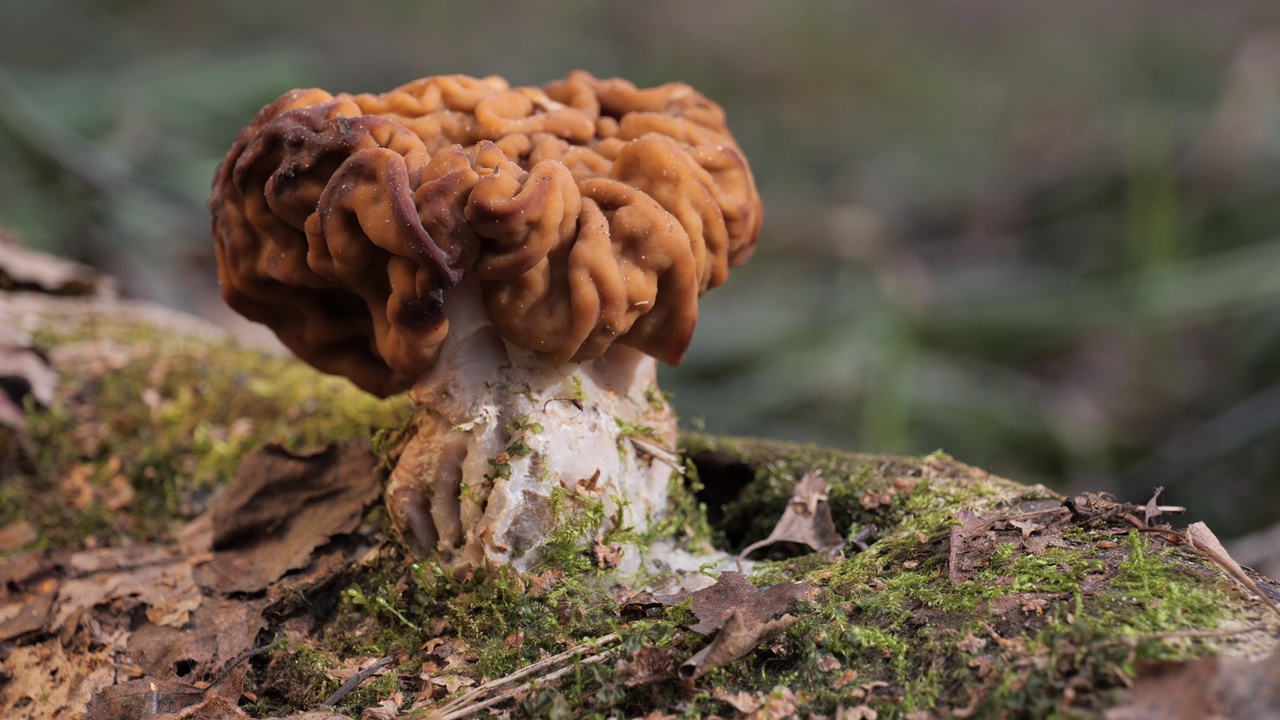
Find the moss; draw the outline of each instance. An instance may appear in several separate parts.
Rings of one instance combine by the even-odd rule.
[[[642,535],[617,522],[602,542],[674,540],[696,550],[711,542],[736,549],[766,536],[781,515],[796,480],[813,470],[829,482],[829,503],[839,531],[867,546],[836,557],[777,549],[750,574],[753,583],[807,582],[820,590],[814,602],[792,608],[796,623],[743,658],[682,689],[675,681],[629,687],[617,664],[646,646],[670,651],[678,663],[704,644],[687,605],[623,615],[626,592],[583,546],[607,518],[604,501],[560,490],[550,500],[560,526],[533,573],[504,568],[459,575],[389,544],[290,606],[316,629],[307,639],[285,644],[254,666],[255,713],[280,715],[317,706],[338,686],[330,671],[352,661],[394,655],[393,672],[349,695],[341,705],[351,715],[398,692],[429,693],[420,676],[463,675],[476,683],[503,676],[582,642],[617,633],[617,655],[602,663],[577,666],[556,685],[531,690],[513,706],[526,714],[579,717],[638,716],[658,707],[690,717],[734,712],[714,691],[771,694],[782,686],[802,696],[807,713],[834,715],[838,708],[868,703],[884,717],[968,708],[974,717],[1069,717],[1097,715],[1146,659],[1183,660],[1228,648],[1230,638],[1211,634],[1229,619],[1248,615],[1251,602],[1189,551],[1115,524],[1068,524],[1057,531],[1057,542],[1030,550],[1018,528],[992,530],[990,549],[967,577],[952,574],[950,543],[960,510],[986,517],[1057,506],[1052,493],[994,477],[938,453],[922,458],[863,455],[770,441],[688,435],[680,441],[688,472],[674,475],[667,519]],[[404,403],[383,403],[291,362],[232,347],[158,344],[154,334],[115,370],[66,373],[56,410],[32,413],[29,466],[10,466],[0,490],[0,524],[21,517],[36,523],[46,546],[127,537],[147,542],[202,509],[213,486],[228,479],[245,450],[269,440],[300,448],[339,439],[370,438],[379,452],[391,457],[409,425]],[[136,493],[126,504],[112,503],[119,478]],[[534,429],[517,422],[507,455],[518,455],[520,433]],[[73,480],[83,485],[84,504],[67,503]]]
[[[323,375],[299,363],[235,346],[175,340],[136,328],[125,334],[128,342],[107,355],[128,358],[114,366],[90,363],[62,373],[57,398],[51,410],[29,412],[26,445],[34,449],[28,462],[1,465],[0,525],[22,518],[34,523],[43,547],[70,546],[91,537],[106,543],[125,536],[142,543],[163,537],[175,524],[202,512],[214,487],[232,477],[244,452],[271,441],[298,450],[353,438],[370,437],[374,428],[400,426],[409,414],[406,400],[382,401],[363,393],[343,379]]]
[[[332,654],[312,645],[286,639],[268,655],[265,666],[250,675],[258,681],[249,688],[258,699],[245,710],[261,716],[268,716],[278,713],[287,713],[292,708],[304,707],[309,708],[318,707],[341,685],[331,672],[342,665]]]
[[[885,681],[885,699],[871,698],[871,706],[890,715],[912,710],[973,706],[977,717],[1005,712],[1028,717],[1088,716],[1106,706],[1144,659],[1188,660],[1222,647],[1210,633],[1248,601],[1182,549],[1130,532],[1101,529],[1070,528],[1061,535],[1065,546],[1030,552],[1013,540],[998,543],[971,579],[954,585],[948,573],[949,535],[959,509],[992,515],[1053,497],[1042,488],[1019,486],[936,455],[913,461],[757,441],[691,437],[684,440],[685,451],[730,478],[744,466],[751,472],[720,510],[725,524],[739,534],[739,544],[759,539],[780,514],[792,483],[807,470],[820,469],[829,482],[833,515],[844,528],[877,526],[881,531],[867,550],[832,563],[816,555],[764,564],[753,575],[757,583],[801,580],[826,589],[817,602],[806,609],[778,651],[762,651],[725,670],[714,682],[740,690],[766,692],[784,676],[809,693],[808,710],[822,713],[855,703],[862,682]],[[859,681],[839,691],[831,688],[832,677],[813,671],[825,655],[858,674]],[[1061,701],[1069,686],[1079,700],[1074,706]],[[759,514],[771,518],[765,522],[747,521]]]

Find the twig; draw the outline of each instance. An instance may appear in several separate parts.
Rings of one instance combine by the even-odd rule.
[[[671,467],[682,474],[686,471],[680,461],[679,455],[653,439],[640,435],[633,435],[628,438],[638,451],[645,453],[654,459]]]
[[[470,705],[445,712],[439,720],[458,720],[508,700],[531,688],[547,684],[564,676],[582,665],[591,664],[603,661],[611,657],[617,653],[617,648],[583,658],[578,666],[571,665],[552,672],[544,676],[535,679],[529,687],[521,686],[511,688],[491,698]],[[445,706],[446,709],[455,705],[456,701]]]
[[[583,650],[588,648],[598,652],[600,647],[620,640],[620,636],[615,633],[573,647],[560,653],[543,659],[509,675],[490,681],[447,703],[441,707],[441,711],[446,713],[485,694],[489,691],[507,684],[515,682],[572,658],[576,655],[582,654]]]
[[[224,667],[217,679],[210,684],[215,686],[221,683],[231,672],[236,666],[252,657],[268,652],[277,647],[282,641],[285,635],[281,634],[275,637],[270,643],[256,648],[252,648],[243,652]]]
[[[322,703],[321,707],[332,708],[347,694],[357,687],[362,682],[375,674],[380,670],[393,662],[393,658],[389,656],[377,660],[358,672],[341,686],[326,700]]]

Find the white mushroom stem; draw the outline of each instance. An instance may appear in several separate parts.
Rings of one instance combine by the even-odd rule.
[[[632,348],[614,345],[598,360],[554,366],[542,363],[533,352],[503,342],[487,319],[476,286],[466,283],[446,294],[445,309],[451,326],[435,367],[409,393],[417,407],[417,434],[408,442],[392,475],[385,495],[392,520],[417,551],[454,566],[509,564],[526,571],[540,559],[539,548],[578,513],[603,503],[603,532],[619,524],[642,530],[664,511],[669,481],[679,467],[675,456],[676,418],[656,386],[656,360]]]

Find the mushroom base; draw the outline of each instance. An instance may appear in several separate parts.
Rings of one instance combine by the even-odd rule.
[[[676,418],[656,386],[656,361],[639,351],[615,344],[598,360],[549,367],[532,352],[506,344],[486,320],[477,295],[464,285],[452,291],[445,301],[451,329],[435,368],[409,391],[417,407],[417,428],[391,475],[385,498],[394,524],[416,551],[452,566],[510,564],[523,571],[535,565],[547,540],[576,520],[575,513],[604,510],[599,533],[623,526],[642,530],[665,509],[669,481],[679,465],[674,454]]]

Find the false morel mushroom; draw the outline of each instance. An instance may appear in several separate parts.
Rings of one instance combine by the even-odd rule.
[[[553,498],[558,491],[600,499],[606,522],[643,527],[662,513],[673,467],[676,418],[656,386],[656,360],[679,364],[697,323],[697,299],[750,256],[763,218],[752,175],[725,122],[721,108],[683,83],[641,90],[623,79],[600,80],[580,71],[542,87],[511,87],[499,77],[429,76],[384,94],[336,95],[317,89],[291,91],[263,109],[237,139],[217,172],[209,202],[223,298],[235,311],[270,327],[299,358],[381,397],[408,391],[416,407],[415,430],[392,473],[385,496],[394,524],[415,548],[456,566],[509,563],[526,569],[564,514]]]

